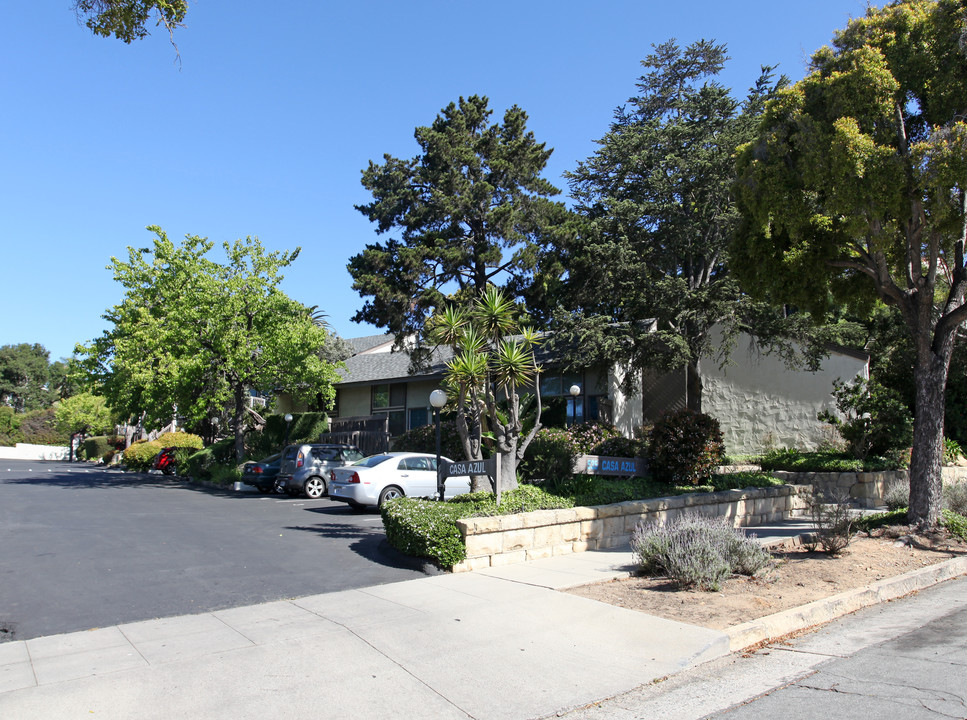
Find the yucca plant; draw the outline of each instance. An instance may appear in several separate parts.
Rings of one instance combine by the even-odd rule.
[[[533,329],[522,327],[517,323],[517,306],[497,288],[489,286],[468,308],[452,305],[442,309],[429,321],[426,340],[434,345],[447,345],[453,349],[454,356],[447,366],[446,383],[456,417],[456,426],[468,459],[482,459],[483,441],[491,442],[494,450],[501,453],[501,490],[517,487],[516,470],[527,446],[540,426],[540,395],[536,393],[536,422],[524,433],[519,389],[533,383],[541,370],[534,353],[540,337]],[[474,491],[485,490],[482,479],[474,478]]]

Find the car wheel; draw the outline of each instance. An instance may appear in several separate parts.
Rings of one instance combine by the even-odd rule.
[[[378,507],[381,507],[386,501],[404,496],[404,492],[398,486],[390,485],[382,490],[379,496],[378,503]]]
[[[326,494],[327,487],[324,479],[314,476],[307,479],[304,486],[304,491],[306,496],[311,499],[317,499]]]

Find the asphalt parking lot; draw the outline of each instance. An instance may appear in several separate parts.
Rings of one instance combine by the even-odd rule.
[[[123,473],[82,464],[0,460],[0,640],[23,639],[153,618],[208,611],[423,577],[423,564],[399,555],[386,545],[380,516],[374,511],[357,514],[341,503],[247,492],[218,491],[158,476]]]

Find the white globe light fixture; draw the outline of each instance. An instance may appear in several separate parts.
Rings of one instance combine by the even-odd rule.
[[[576,397],[581,394],[581,390],[580,385],[574,384],[569,388],[569,392],[571,396]]]
[[[293,419],[293,415],[291,413],[287,413],[284,417],[286,423],[285,440],[284,438],[283,448],[289,444],[289,436],[291,423]]]
[[[434,409],[435,432],[436,438],[436,453],[437,487],[440,502],[444,500],[445,490],[445,481],[443,478],[441,463],[441,436],[440,411],[446,404],[448,398],[446,393],[441,389],[437,389],[431,392],[429,400],[431,405]]]

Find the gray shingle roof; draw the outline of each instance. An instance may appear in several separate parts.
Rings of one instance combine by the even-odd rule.
[[[344,361],[346,367],[338,371],[343,380],[336,385],[381,382],[408,379],[441,377],[445,370],[445,365],[452,357],[452,352],[447,348],[438,348],[432,355],[429,368],[416,374],[410,374],[410,358],[408,353],[402,351],[365,353],[354,355]]]

